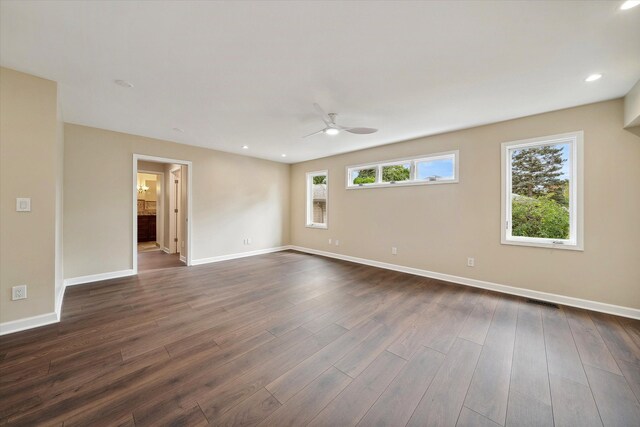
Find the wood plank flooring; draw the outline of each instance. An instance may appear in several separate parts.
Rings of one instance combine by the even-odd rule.
[[[152,251],[139,251],[137,256],[138,258],[138,271],[143,272],[147,271],[167,268],[186,267],[186,264],[180,261],[180,256],[178,253],[174,254],[168,254],[159,249]]]
[[[291,251],[186,268],[151,258],[145,265],[150,268],[137,276],[68,288],[65,297],[61,323],[0,337],[0,425],[107,426],[215,425],[220,426],[457,426],[640,426],[640,322],[567,307],[558,309],[530,304],[520,298]]]

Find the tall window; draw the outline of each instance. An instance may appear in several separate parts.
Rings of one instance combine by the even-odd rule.
[[[502,144],[503,181],[502,200],[502,244],[522,245],[579,250],[583,250],[582,215],[582,132],[571,133]]]
[[[322,228],[327,228],[328,220],[328,171],[311,172],[306,174],[307,188],[307,196],[306,223],[307,227]]]

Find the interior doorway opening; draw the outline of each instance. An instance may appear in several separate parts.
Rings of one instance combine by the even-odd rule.
[[[133,242],[133,268],[136,273],[167,268],[183,267],[191,264],[190,245],[190,220],[189,216],[191,211],[190,188],[191,162],[141,155],[134,155],[134,209],[132,238]]]
[[[137,243],[138,252],[146,252],[161,251],[164,244],[164,227],[165,217],[164,198],[165,186],[164,172],[155,171],[143,162],[139,162],[137,174],[137,220],[138,224],[137,235]],[[158,163],[159,166],[163,164]]]

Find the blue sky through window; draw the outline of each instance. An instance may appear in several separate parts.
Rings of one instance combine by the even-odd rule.
[[[442,159],[419,163],[417,165],[417,179],[426,179],[435,176],[441,179],[448,178],[453,180],[454,174],[454,168],[453,159],[449,158],[447,159]]]

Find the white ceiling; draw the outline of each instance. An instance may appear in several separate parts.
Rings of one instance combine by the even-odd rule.
[[[2,1],[0,8],[0,64],[56,81],[60,84],[64,121],[287,162],[296,162],[437,133],[623,96],[640,77],[640,7],[623,12],[618,9],[622,1],[434,2],[242,2]],[[339,114],[337,122],[351,126],[378,127],[380,132],[370,135],[318,135],[304,140],[300,137],[324,127],[312,108],[313,101]],[[584,83],[584,77],[597,71],[605,76],[595,83]],[[135,84],[130,90],[112,83],[119,78]]]

